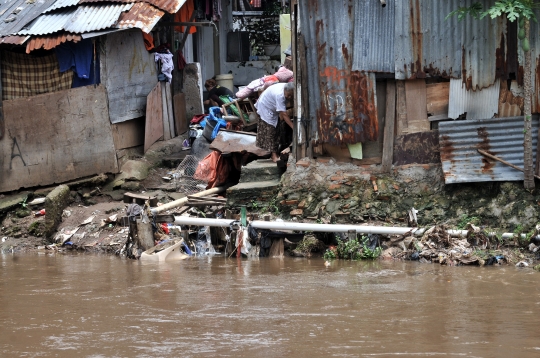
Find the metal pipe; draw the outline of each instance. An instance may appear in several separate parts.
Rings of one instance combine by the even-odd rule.
[[[161,212],[185,205],[188,201],[190,197],[186,197],[179,199],[157,207],[151,209],[152,214],[156,214]],[[220,186],[197,193],[190,195],[191,196],[201,197],[210,195],[220,193],[226,190],[229,186]],[[210,225],[200,225],[203,226],[212,226]]]
[[[408,233],[417,236],[421,236],[426,232],[426,228],[394,227],[370,226],[365,226],[346,224],[329,224],[303,223],[279,221],[261,221],[257,220],[249,223],[254,229],[282,230],[305,231],[337,233],[347,233],[351,230],[361,234],[401,235]],[[175,224],[180,225],[210,226],[219,227],[229,227],[234,220],[228,219],[197,218],[185,216],[175,216]],[[448,234],[453,237],[466,237],[468,230],[447,230]],[[512,233],[502,233],[502,239],[509,239],[516,236]],[[496,232],[492,232],[487,235],[493,237],[497,236]],[[521,234],[522,239],[526,238],[526,234]],[[535,237],[540,240],[540,235]]]

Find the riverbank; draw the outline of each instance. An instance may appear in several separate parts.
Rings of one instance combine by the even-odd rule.
[[[361,167],[348,164],[304,159],[296,163],[290,161],[281,181],[281,186],[277,196],[267,200],[257,200],[225,206],[198,207],[183,215],[204,216],[229,211],[230,215],[239,216],[240,205],[247,205],[248,216],[308,223],[330,223],[396,227],[419,227],[428,229],[423,236],[405,235],[381,236],[377,238],[381,259],[430,261],[445,264],[472,264],[481,265],[492,262],[514,264],[525,260],[531,267],[537,264],[537,242],[530,239],[536,235],[535,227],[539,220],[540,191],[525,191],[519,182],[462,184],[445,185],[441,168],[437,165],[412,165],[394,168],[390,174],[379,173],[376,167]],[[29,205],[33,200],[47,196],[55,187],[23,191],[12,195],[16,199],[0,213],[1,226],[1,251],[8,252],[47,250],[77,250],[108,253],[118,253],[126,242],[128,229],[119,222],[127,206],[122,199],[127,191],[156,198],[159,205],[184,197],[166,177],[179,164],[166,159],[173,153],[181,149],[181,139],[160,143],[145,156],[132,155],[123,160],[123,172],[116,176],[101,176],[69,185],[57,228],[53,234],[46,235],[46,216],[34,216],[42,207]],[[340,242],[335,236],[318,234],[317,250],[308,254],[323,256],[328,247],[337,247]],[[451,237],[442,233],[447,229],[469,231],[468,237]],[[225,246],[224,235],[218,234],[213,239],[215,248]],[[295,256],[296,243],[286,243],[286,249]],[[515,234],[508,237],[502,237],[503,233]],[[58,241],[69,243],[59,247]]]

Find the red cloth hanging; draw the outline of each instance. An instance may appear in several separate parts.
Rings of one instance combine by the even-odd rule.
[[[192,22],[196,20],[191,20],[192,15],[195,9],[193,0],[187,0],[186,2],[174,16],[174,22]],[[175,26],[174,30],[177,32],[185,32],[185,26]],[[197,32],[196,26],[191,26],[189,30],[189,35]]]
[[[142,32],[142,34],[146,50],[149,51],[150,51],[155,48],[154,43],[153,35]]]

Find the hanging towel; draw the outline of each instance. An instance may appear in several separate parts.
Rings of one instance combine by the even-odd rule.
[[[254,7],[259,8],[262,6],[261,3],[263,1],[259,0],[251,0],[250,4]]]
[[[193,13],[195,9],[193,0],[187,0],[185,4],[181,8],[174,16],[174,22],[190,22]],[[177,32],[185,32],[185,26],[175,26],[174,30]],[[195,26],[191,26],[189,30],[189,34],[192,34],[198,31]]]

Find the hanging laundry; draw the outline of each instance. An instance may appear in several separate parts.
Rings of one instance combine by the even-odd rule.
[[[157,52],[153,55],[155,55],[155,62],[160,62],[161,66],[161,73],[167,78],[168,82],[171,82],[172,78],[172,72],[174,68],[173,60],[173,56],[168,50],[167,53],[161,53]]]
[[[260,8],[262,5],[262,1],[260,0],[251,0],[250,2],[251,6],[255,7],[256,8]]]
[[[194,18],[192,21],[192,16],[195,10],[194,0],[187,0],[177,13],[174,16],[174,22],[192,22],[196,20]],[[175,26],[174,29],[177,32],[185,32],[185,26]],[[188,33],[191,34],[198,32],[195,26],[191,26]]]
[[[152,35],[144,32],[141,32],[142,34],[146,50],[149,51],[153,50],[155,46],[154,45],[154,40]]]
[[[177,67],[179,70],[183,70],[185,67],[187,63],[181,49],[178,49],[177,52]]]
[[[84,39],[76,43],[70,41],[61,44],[55,48],[56,55],[60,66],[60,72],[64,72],[68,70],[72,69],[76,72],[78,77],[82,79],[89,79],[93,53],[93,47],[92,40],[88,39]]]

